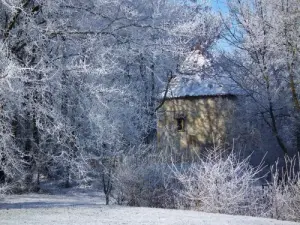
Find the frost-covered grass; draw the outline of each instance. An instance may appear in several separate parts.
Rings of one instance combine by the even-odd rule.
[[[82,225],[87,224],[91,225],[95,224],[99,225],[103,224],[108,225],[112,224],[117,225],[176,225],[239,225],[243,224],[252,225],[295,225],[299,223],[252,217],[204,213],[195,211],[145,208],[130,207],[113,205],[114,206],[104,206],[103,195],[95,193],[65,193],[62,195],[45,195],[32,194],[19,196],[15,195],[9,196],[0,203],[0,225],[7,225],[34,224],[52,225],[56,224],[63,225]]]
[[[183,225],[181,224],[190,225],[239,225],[243,224],[252,225],[292,225],[297,223],[250,217],[236,216],[217,214],[203,213],[194,211],[172,210],[148,208],[142,208],[98,205],[100,206],[86,207],[63,207],[45,208],[0,210],[1,225],[37,224],[41,224],[45,225],[56,224],[65,225],[102,224],[109,225],[107,224],[150,225]]]

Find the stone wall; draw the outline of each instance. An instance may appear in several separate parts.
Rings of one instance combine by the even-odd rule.
[[[158,148],[168,152],[166,154],[172,154],[175,158],[188,159],[192,158],[208,147],[219,141],[224,142],[226,139],[226,132],[232,124],[233,120],[233,115],[235,104],[235,96],[208,96],[206,97],[190,97],[174,99],[167,99],[157,115],[158,120],[157,125],[157,132]]]

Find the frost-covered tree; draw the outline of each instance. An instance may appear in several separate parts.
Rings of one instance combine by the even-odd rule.
[[[265,123],[264,127],[268,127],[268,133],[262,132],[262,140],[266,141],[267,133],[272,134],[276,144],[283,154],[291,154],[297,149],[299,150],[299,80],[299,28],[299,9],[300,5],[298,0],[278,0],[273,1],[249,0],[242,1],[228,1],[229,14],[226,22],[227,30],[225,37],[232,47],[232,51],[224,55],[223,67],[223,71],[227,74],[238,84],[244,89],[249,101],[246,107],[252,116],[252,120],[255,121],[254,117]],[[269,145],[273,141],[269,140]]]
[[[24,181],[31,185],[33,180],[38,186],[41,174],[50,177],[63,178],[67,187],[73,177],[87,173],[84,166],[91,159],[97,160],[100,164],[108,158],[119,157],[128,149],[143,143],[149,144],[155,136],[155,108],[160,90],[165,84],[169,71],[175,71],[179,62],[194,44],[198,42],[206,52],[215,42],[220,32],[220,20],[210,11],[205,2],[150,0],[135,1],[129,0],[122,1],[92,0],[87,1],[77,0],[65,1],[55,0],[51,1],[25,0],[1,0],[0,37],[3,48],[1,62],[10,62],[1,64],[1,98],[5,103],[0,115],[5,118],[1,135],[7,135],[6,139],[14,150],[9,150],[3,142],[1,149],[2,161],[0,171],[8,176],[9,155],[14,157],[12,163]],[[7,180],[16,178],[13,174]]]

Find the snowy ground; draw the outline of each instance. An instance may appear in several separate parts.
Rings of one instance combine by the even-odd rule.
[[[114,205],[112,206],[104,206],[103,196],[95,192],[86,193],[77,191],[77,192],[62,193],[61,195],[41,195],[37,194],[17,195],[10,195],[0,202],[0,225],[19,225],[23,224],[44,225],[91,225],[95,224],[100,225],[176,225],[264,225],[295,225],[300,223],[287,222],[261,218],[246,217],[204,213],[195,211],[173,210],[146,208],[123,207]]]

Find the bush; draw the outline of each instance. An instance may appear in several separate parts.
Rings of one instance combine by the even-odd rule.
[[[173,165],[173,170],[175,177],[179,180],[183,187],[183,189],[178,193],[195,209],[207,212],[232,214],[255,215],[264,211],[265,206],[262,199],[262,192],[260,188],[256,188],[259,182],[259,175],[263,169],[262,165],[254,168],[249,163],[249,157],[243,160],[239,160],[234,153],[228,153],[219,147],[214,147],[213,149],[209,149],[206,155],[198,159],[198,161],[187,165],[181,165],[179,168],[177,165]]]
[[[177,199],[174,193],[176,181],[171,175],[172,175],[170,168],[167,164],[145,162],[149,160],[146,160],[136,163],[138,161],[133,157],[126,157],[123,161],[119,166],[114,176],[114,193],[118,203],[121,204],[125,204],[133,206],[146,206],[151,207],[174,208],[176,207],[176,201]]]
[[[206,154],[198,158],[197,161],[170,165],[164,160],[154,157],[132,154],[125,157],[120,163],[116,169],[113,178],[113,190],[114,196],[119,204],[125,204],[133,206],[141,206],[171,208],[190,208],[207,212],[268,217],[285,220],[300,220],[300,179],[299,166],[295,163],[299,162],[299,158],[285,158],[285,166],[279,169],[278,163],[272,167],[270,174],[273,180],[266,186],[262,187],[261,182],[266,182],[264,178],[264,172],[265,168],[262,163],[256,167],[251,166],[249,162],[250,156],[244,160],[239,159],[233,151],[227,151],[217,146],[212,149],[207,150]]]
[[[271,169],[272,180],[269,185],[269,190],[266,194],[266,197],[270,203],[269,211],[268,212],[268,216],[273,218],[287,220],[291,220],[300,221],[300,174],[299,170],[300,166],[300,158],[298,154],[298,157],[291,158],[286,156],[283,167],[279,167],[277,162]]]
[[[14,182],[16,183],[6,183],[0,184],[0,199],[4,198],[5,196],[6,195],[14,193],[15,194],[19,194],[23,193],[23,191],[21,187],[21,184],[18,182]]]

